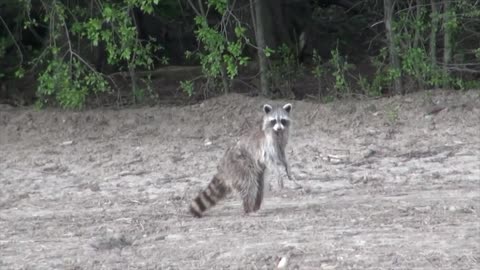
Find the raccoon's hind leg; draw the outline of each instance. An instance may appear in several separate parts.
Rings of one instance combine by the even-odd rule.
[[[253,211],[255,207],[258,190],[257,183],[252,182],[250,185],[240,192],[241,197],[242,197],[244,212],[248,214],[249,213]]]
[[[192,202],[189,209],[191,214],[196,217],[201,217],[204,212],[215,205],[219,201],[231,192],[231,190],[220,177],[216,175],[209,184],[207,188],[200,193]]]
[[[262,203],[263,198],[264,186],[264,172],[262,172],[250,175],[249,179],[245,179],[242,186],[240,190],[240,194],[242,198],[243,202],[243,206],[245,213],[255,212],[255,211],[259,210]]]
[[[264,173],[262,172],[257,179],[258,188],[255,200],[255,204],[253,210],[253,211],[257,211],[259,210],[262,203],[264,192]]]

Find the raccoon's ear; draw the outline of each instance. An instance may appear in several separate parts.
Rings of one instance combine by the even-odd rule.
[[[272,106],[268,104],[264,104],[263,107],[263,111],[267,114],[271,112],[272,110]]]
[[[284,105],[283,108],[287,113],[290,113],[291,109],[292,109],[292,105],[289,103],[288,103]]]

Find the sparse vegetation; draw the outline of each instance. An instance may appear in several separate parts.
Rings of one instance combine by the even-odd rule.
[[[9,100],[34,94],[35,98],[16,103],[27,104],[34,101],[40,106],[60,106],[66,108],[79,108],[100,98],[123,104],[125,99],[132,103],[164,98],[165,92],[160,95],[154,83],[157,69],[174,65],[202,65],[203,80],[183,74],[180,79],[172,79],[187,97],[193,96],[195,90],[184,82],[193,80],[202,84],[211,92],[237,91],[233,80],[239,79],[248,84],[254,84],[262,95],[270,96],[276,88],[284,98],[293,94],[339,97],[357,93],[373,96],[436,88],[466,89],[479,87],[480,23],[477,19],[480,14],[480,2],[467,0],[455,1],[432,0],[428,1],[330,1],[323,5],[313,2],[284,3],[278,6],[266,1],[238,1],[216,0],[201,1],[181,0],[126,0],[110,1],[98,0],[83,3],[55,0],[24,0],[17,2],[8,1],[0,3],[0,84],[9,86],[0,88],[0,100]],[[33,81],[29,90],[12,86],[28,80]],[[315,81],[316,87],[304,87],[309,80]]]
[[[273,56],[271,57],[270,66],[269,70],[270,70],[269,78],[272,82],[272,89],[279,89],[282,96],[287,97],[291,94],[293,89],[296,82],[303,73],[303,67],[296,57],[294,53],[287,45],[284,44],[277,49],[277,50],[273,52]]]

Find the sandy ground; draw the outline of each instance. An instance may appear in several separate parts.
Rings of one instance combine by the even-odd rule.
[[[264,100],[234,94],[208,100],[201,104],[181,107],[154,107],[88,110],[84,112],[67,112],[51,109],[39,111],[1,106],[0,111],[0,269],[274,269],[282,259],[287,269],[480,269],[480,92],[431,91],[400,97],[361,101],[340,101],[324,105],[292,100],[294,123],[288,153],[293,173],[304,188],[295,190],[292,182],[285,180],[286,186],[282,191],[276,186],[275,173],[267,176],[272,187],[267,193],[261,210],[256,215],[244,216],[238,196],[231,196],[200,219],[192,218],[187,211],[188,202],[210,181],[220,157],[228,146],[258,120]]]

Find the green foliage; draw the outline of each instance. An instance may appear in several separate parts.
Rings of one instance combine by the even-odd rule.
[[[396,44],[399,44],[399,55],[401,62],[401,68],[400,73],[405,75],[422,85],[434,85],[439,83],[439,78],[440,76],[439,69],[430,62],[430,57],[423,44],[425,44],[434,26],[425,6],[414,7],[417,9],[415,15],[412,14],[413,11],[408,11],[400,12],[398,18],[394,22],[394,28],[396,31],[395,40]]]
[[[432,72],[432,68],[425,50],[421,48],[412,47],[404,51],[401,56],[402,60],[401,63],[402,71],[418,80],[426,81],[426,77]]]
[[[105,44],[107,56],[107,62],[113,65],[120,64],[124,64],[131,75],[133,100],[138,101],[143,100],[146,94],[144,89],[137,88],[137,82],[134,73],[138,68],[149,69],[153,69],[153,56],[160,48],[152,42],[141,43],[137,35],[136,27],[130,13],[134,7],[138,7],[147,14],[152,13],[154,9],[154,5],[158,4],[159,0],[124,0],[123,2],[117,3],[103,3],[98,17],[94,17],[84,21],[78,21],[74,23],[72,28],[73,32],[81,37],[86,38],[96,47],[101,43]],[[168,63],[168,59],[164,56],[161,60],[162,63]]]
[[[431,37],[431,31],[437,32],[438,28],[437,24],[441,19],[443,27],[442,31],[447,31],[452,35],[451,40],[455,40],[464,30],[462,27],[464,23],[463,20],[470,15],[480,14],[480,9],[472,5],[472,3],[467,1],[462,0],[451,2],[452,7],[448,10],[438,14],[436,16],[429,14],[430,5],[418,6],[413,9],[404,9],[400,10],[394,23],[395,37],[395,41],[398,46],[398,51],[401,62],[401,68],[400,73],[416,82],[420,85],[427,87],[440,86],[464,89],[464,87],[471,85],[471,83],[467,83],[461,78],[457,77],[453,74],[447,73],[439,66],[431,61],[432,55],[437,53],[436,51],[432,52],[427,51],[425,46]],[[454,50],[458,47],[459,42],[452,42],[452,46]],[[467,15],[459,15],[462,13]],[[441,62],[440,58],[437,62]]]
[[[84,104],[87,97],[90,92],[102,92],[110,88],[107,83],[99,73],[91,72],[76,58],[72,58],[71,63],[67,63],[56,55],[52,56],[45,69],[39,76],[39,85],[37,92],[39,99],[36,106],[40,107],[48,103],[52,96],[63,108],[80,109]],[[53,50],[54,55],[57,50]]]
[[[159,0],[125,0],[112,2],[108,1],[93,1],[91,5],[75,4],[66,1],[46,0],[40,5],[35,5],[36,12],[42,16],[38,18],[33,18],[29,16],[19,17],[25,29],[42,25],[47,26],[49,39],[43,51],[28,64],[39,69],[37,96],[39,97],[37,104],[38,108],[46,104],[57,104],[64,108],[78,109],[84,105],[89,95],[111,90],[106,76],[101,74],[92,67],[88,60],[82,57],[82,47],[96,47],[100,45],[105,46],[108,63],[115,66],[125,66],[132,75],[137,68],[148,69],[153,68],[153,55],[159,48],[151,42],[141,43],[138,37],[135,23],[131,15],[132,8],[138,8],[147,13],[152,13]],[[143,90],[133,87],[132,96],[136,99],[144,97]],[[22,9],[27,15],[32,6],[32,1],[22,1]],[[13,74],[17,77],[22,77],[25,72],[23,67],[19,67]],[[0,59],[1,57],[5,38],[0,36]],[[160,60],[165,64],[169,60],[164,57]]]
[[[206,2],[209,9],[212,8],[222,16],[222,20],[214,25],[210,25],[208,20],[203,8],[203,3],[199,1],[199,7],[196,7],[193,2],[189,2],[191,7],[195,10],[196,14],[194,21],[196,28],[194,32],[198,41],[202,48],[194,53],[187,51],[186,58],[188,59],[194,56],[199,58],[203,73],[207,79],[206,89],[213,83],[214,89],[220,85],[218,83],[221,79],[223,91],[228,91],[230,87],[230,80],[234,79],[239,73],[239,67],[246,66],[250,58],[244,54],[244,47],[249,41],[246,35],[246,29],[241,21],[234,17],[229,9],[229,2],[226,0],[208,0]],[[190,97],[193,93],[193,86],[188,82],[181,82],[181,87]]]
[[[124,4],[123,7],[129,7],[127,8],[137,7],[139,8],[146,13],[149,14],[153,13],[154,9],[155,6],[159,4],[159,0],[126,0],[122,3]]]
[[[15,72],[14,74],[15,78],[23,78],[25,74],[25,71],[21,65]]]
[[[215,10],[221,14],[224,14],[227,9],[227,0],[208,0],[208,7],[214,7]]]
[[[480,59],[480,48],[478,48],[474,50],[475,57],[478,59]]]
[[[357,81],[362,91],[368,96],[376,97],[382,95],[382,90],[386,89],[392,85],[395,79],[401,77],[401,71],[392,68],[387,65],[387,49],[383,48],[377,56],[373,58],[373,63],[376,68],[376,70],[370,83],[366,78],[360,75]]]
[[[334,89],[337,91],[336,96],[340,94],[343,95],[350,93],[350,88],[349,84],[347,80],[347,73],[353,66],[346,61],[346,59],[341,56],[337,47],[331,51],[331,56],[330,63],[333,67],[333,71],[332,73],[335,79]]]
[[[377,89],[371,87],[373,86],[369,83],[368,79],[361,75],[358,76],[357,83],[359,84],[360,88],[363,92],[368,94],[372,96],[378,96],[382,93],[379,91],[374,91]]]
[[[323,88],[323,84],[324,76],[327,72],[327,70],[325,66],[324,66],[322,62],[322,58],[314,48],[312,58],[314,66],[312,72],[313,76],[316,78],[318,86],[318,96],[321,97],[324,90]]]
[[[39,73],[37,95],[39,98],[37,101],[37,107],[41,107],[45,104],[50,103],[54,101],[64,108],[78,109],[83,106],[89,93],[94,92],[101,92],[109,89],[108,84],[103,77],[91,68],[78,54],[73,51],[67,22],[68,18],[66,11],[67,7],[61,3],[56,1],[52,1],[46,6],[45,15],[42,22],[48,23],[50,27],[50,41],[45,51],[36,61],[44,66],[44,69]],[[26,21],[26,27],[36,24],[36,21]]]
[[[246,38],[245,33],[246,29],[240,25],[237,25],[234,30],[235,34],[235,40],[231,41],[221,32],[215,27],[209,26],[205,17],[201,16],[198,16],[194,19],[197,26],[195,33],[199,42],[203,45],[204,50],[197,53],[197,55],[200,59],[203,71],[207,77],[218,78],[222,76],[222,70],[225,66],[228,78],[232,79],[238,75],[238,67],[246,65],[250,58],[243,55],[243,50]],[[216,5],[224,1],[214,1],[215,5]]]
[[[125,0],[125,2],[119,3],[103,3],[98,17],[90,18],[85,21],[78,21],[72,24],[72,32],[89,40],[93,46],[97,46],[102,42],[106,45],[107,59],[109,64],[127,63],[129,69],[135,69],[139,67],[146,68],[151,68],[153,64],[153,60],[152,56],[159,48],[150,42],[144,45],[138,40],[136,28],[129,12],[136,5],[144,11],[148,13],[153,11],[152,5],[159,0]]]
[[[251,59],[245,54],[253,31],[250,22],[245,21],[250,8],[235,1],[219,0],[194,1],[160,0],[106,0],[84,1],[44,0],[39,1],[21,0],[14,5],[2,4],[2,21],[0,25],[0,80],[12,80],[23,78],[27,74],[36,74],[38,81],[38,106],[49,105],[58,105],[65,108],[82,108],[87,101],[101,92],[112,92],[111,86],[119,90],[111,76],[100,73],[92,63],[96,53],[104,54],[108,69],[131,79],[132,90],[130,96],[134,101],[145,100],[153,96],[149,77],[144,81],[134,74],[138,70],[151,70],[155,64],[168,65],[171,60],[165,55],[158,55],[163,48],[152,40],[139,40],[138,29],[151,31],[132,14],[138,9],[161,21],[162,26],[156,34],[174,45],[190,46],[190,41],[182,33],[177,36],[171,33],[176,30],[194,29],[200,50],[186,53],[187,58],[195,57],[202,66],[208,84],[217,87],[220,81],[225,89],[229,88],[230,82]],[[390,69],[386,50],[382,50],[373,59],[376,73],[365,76],[358,75],[357,82],[364,93],[370,96],[379,96],[393,85],[395,79],[399,78],[408,85],[412,82],[421,88],[448,87],[463,89],[478,87],[479,82],[471,80],[472,76],[466,74],[478,69],[480,29],[480,7],[478,1],[459,0],[450,2],[450,8],[444,9],[442,1],[435,1],[439,4],[434,13],[430,2],[414,1],[396,1],[393,26],[394,34],[394,44],[400,63],[400,69]],[[337,6],[319,7],[317,2],[313,17],[295,22],[300,25],[313,23],[325,26],[312,32],[311,45],[316,46],[315,39],[322,40],[322,47],[336,47],[331,52],[331,59],[328,63],[314,50],[312,73],[318,83],[319,96],[334,98],[347,95],[353,91],[351,70],[352,66],[339,51],[345,51],[349,61],[357,56],[352,51],[360,47],[358,43],[360,36],[373,39],[360,41],[372,43],[370,53],[379,48],[377,40],[383,43],[382,35],[383,25],[372,23],[382,21],[382,5],[372,0],[367,0],[355,5],[355,12],[350,13]],[[268,47],[263,50],[268,59],[270,71],[269,76],[275,88],[282,90],[291,90],[298,79],[304,74],[305,67],[298,62],[296,53],[284,45],[273,49]],[[266,35],[268,41],[289,43],[293,40],[276,40],[292,34],[267,24]],[[195,84],[187,80],[180,83],[180,88],[189,96],[194,94]],[[323,84],[327,73],[334,77],[334,85],[331,93],[325,93]],[[445,46],[453,48],[448,66],[442,67],[442,58]],[[451,44],[444,44],[444,33],[449,32]],[[287,8],[281,12],[291,12]]]
[[[322,60],[322,58],[315,49],[313,51],[313,55],[312,59],[314,64],[314,69],[313,67],[312,74],[313,74],[315,78],[320,79],[323,77],[327,70],[323,65]]]
[[[275,53],[275,50],[272,49],[267,46],[264,50],[264,53],[267,58],[268,58],[273,54]]]
[[[180,81],[180,87],[190,98],[193,95],[194,91],[194,86],[193,81],[189,80],[185,80],[187,81]]]
[[[272,59],[270,63],[270,71],[269,76],[272,83],[273,88],[281,89],[284,94],[289,91],[291,91],[295,82],[303,72],[304,68],[298,61],[295,54],[291,48],[284,44],[283,44],[275,50],[270,49],[268,50],[269,54],[276,55],[275,60]]]

